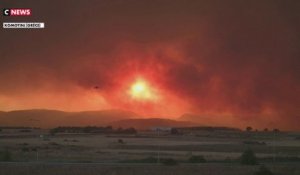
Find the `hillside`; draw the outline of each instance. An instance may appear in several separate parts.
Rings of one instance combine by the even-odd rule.
[[[192,121],[197,123],[201,123],[202,126],[231,126],[231,121],[229,117],[224,118],[223,116],[221,121],[220,117],[222,116],[213,116],[205,115],[191,114],[187,113],[182,115],[177,119],[180,121]]]
[[[106,125],[114,121],[133,118],[138,118],[139,116],[133,112],[117,110],[90,111],[76,112],[67,112],[55,110],[46,110],[35,109],[31,110],[23,110],[4,112],[0,112],[0,126],[26,126],[33,127],[50,128],[60,126],[82,126],[93,125],[93,126],[97,125],[99,126]]]
[[[137,129],[149,129],[157,127],[181,127],[196,126],[197,124],[187,121],[180,121],[168,119],[154,118],[150,118],[146,119],[127,119],[114,122],[113,122],[109,125],[111,125],[114,127],[121,127],[126,128],[133,127]]]

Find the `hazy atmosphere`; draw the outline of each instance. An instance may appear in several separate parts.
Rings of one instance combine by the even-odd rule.
[[[300,175],[300,0],[46,0],[0,1],[2,27],[0,31],[0,175],[216,175]]]
[[[178,0],[142,1],[138,0],[88,1],[55,0],[39,1],[28,0],[15,2],[5,1],[0,2],[1,7],[25,7],[33,9],[31,17],[23,17],[22,20],[33,21],[42,21],[46,23],[46,28],[42,30],[1,30],[0,51],[0,111],[9,111],[27,109],[52,109],[66,111],[83,111],[116,109],[130,111],[144,118],[155,117],[174,119],[180,118],[201,124],[223,125],[243,128],[248,125],[259,128],[270,127],[277,127],[284,130],[300,130],[299,120],[300,114],[300,79],[299,75],[300,37],[300,2],[268,0],[260,1],[184,1]],[[19,21],[21,18],[10,18],[10,21]]]

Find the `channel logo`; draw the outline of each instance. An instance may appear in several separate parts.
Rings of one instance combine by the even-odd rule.
[[[31,16],[32,12],[31,14],[31,9],[23,8],[7,8],[3,9],[3,16]]]

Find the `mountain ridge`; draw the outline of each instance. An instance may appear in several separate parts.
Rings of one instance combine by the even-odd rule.
[[[118,110],[115,109],[111,110],[87,111],[73,112],[69,112],[57,110],[41,109],[29,109],[27,110],[22,110],[8,111],[0,112],[0,126],[24,126],[33,127],[48,128],[60,126],[75,126],[98,125],[106,125],[114,121],[125,119],[134,118],[138,118],[142,117],[135,113],[130,111]]]
[[[129,119],[121,120],[110,123],[111,126],[116,127],[123,127],[128,128],[133,127],[137,129],[144,129],[142,130],[148,129],[152,129],[156,127],[183,127],[200,126],[196,123],[195,123],[188,121],[180,121],[171,119],[159,118],[139,118],[137,119]]]

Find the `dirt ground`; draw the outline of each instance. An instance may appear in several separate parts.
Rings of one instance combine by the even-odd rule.
[[[61,174],[62,175],[154,175],[200,175],[251,175],[259,169],[259,166],[243,166],[235,164],[209,163],[197,165],[179,165],[175,166],[153,165],[116,165],[86,164],[82,163],[76,164],[46,164],[40,163],[36,164],[24,163],[16,163],[14,164],[0,164],[0,174],[3,175],[57,175]],[[300,169],[299,164],[290,164],[286,165],[272,164],[268,164],[267,167],[269,167],[272,172],[279,175],[297,175],[300,173]]]
[[[258,132],[248,133],[243,132],[237,133],[216,133],[204,132],[192,135],[171,135],[167,133],[158,136],[156,133],[139,133],[135,135],[115,135],[93,134],[60,134],[53,136],[46,136],[44,132],[19,136],[5,131],[0,134],[0,150],[11,152],[11,161],[0,163],[0,175],[21,174],[25,175],[44,174],[93,174],[110,174],[114,175],[121,174],[163,174],[175,174],[173,175],[186,174],[190,175],[197,174],[209,174],[252,175],[260,166],[246,166],[238,164],[238,160],[244,150],[250,148],[255,152],[260,164],[264,164],[276,174],[287,175],[300,174],[300,163],[299,159],[300,151],[300,142],[298,133],[280,133],[275,135],[271,133]],[[130,164],[125,161],[145,159],[145,158],[152,157],[156,159],[171,158],[179,162],[179,164],[174,166],[167,166],[155,163],[143,164],[137,162]],[[190,156],[201,155],[207,160],[207,163],[197,164],[188,164],[186,163]]]

